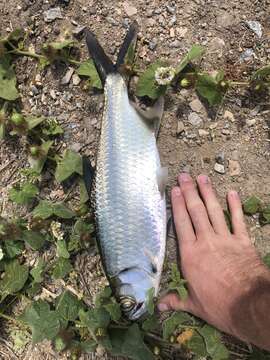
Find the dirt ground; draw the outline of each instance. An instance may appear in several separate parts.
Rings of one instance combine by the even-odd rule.
[[[268,64],[270,59],[270,0],[181,0],[177,1],[155,0],[122,1],[66,0],[11,0],[0,2],[0,15],[1,33],[4,34],[17,27],[22,27],[31,33],[27,44],[38,51],[44,42],[55,39],[66,29],[74,30],[81,26],[86,26],[96,33],[108,54],[114,59],[130,21],[136,19],[140,27],[137,62],[142,67],[160,58],[165,58],[174,66],[194,43],[203,45],[208,49],[202,61],[202,67],[209,71],[223,69],[230,78],[243,80],[256,68]],[[245,91],[237,89],[227,95],[222,105],[217,108],[209,108],[192,90],[172,91],[166,96],[165,111],[158,142],[162,163],[169,168],[168,194],[180,170],[188,171],[195,176],[201,173],[209,174],[224,205],[226,192],[230,189],[238,190],[243,199],[251,195],[256,195],[266,202],[270,203],[270,139],[269,135],[270,117],[270,107],[269,98],[251,96]],[[60,83],[68,68],[49,67],[41,71],[34,59],[22,58],[17,61],[16,69],[24,112],[56,117],[65,130],[63,149],[68,147],[87,155],[94,162],[100,126],[100,114],[103,104],[103,96],[84,91],[82,80],[78,85],[73,77],[67,86]],[[23,150],[23,144],[12,142],[1,143],[0,154],[0,203],[3,216],[11,216],[16,210],[7,199],[7,193],[10,186],[19,180],[18,169],[27,165],[27,159]],[[10,341],[5,335],[6,331],[2,329],[0,359],[65,359],[64,355],[58,356],[47,343],[33,347],[29,345],[25,352],[15,354]],[[255,216],[247,219],[252,239],[262,255],[270,251],[270,224],[261,228]],[[41,198],[62,199],[63,192],[60,186],[45,174]],[[48,23],[43,20],[46,10],[59,6],[63,17]],[[175,238],[168,236],[168,259],[175,259]],[[247,21],[257,21],[261,24],[262,35],[255,34],[247,25]],[[85,44],[81,40],[81,59],[87,59]],[[85,270],[88,257],[84,254],[84,259],[77,260]],[[35,86],[38,73],[41,77],[41,86]],[[217,164],[221,165],[221,173],[217,172]]]

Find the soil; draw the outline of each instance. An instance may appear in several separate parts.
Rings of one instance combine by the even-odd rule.
[[[177,1],[157,0],[120,1],[68,0],[10,0],[0,2],[0,19],[2,35],[18,27],[22,27],[29,33],[27,44],[38,52],[44,42],[55,40],[65,31],[72,31],[79,26],[86,26],[95,32],[108,54],[114,59],[130,22],[136,19],[140,27],[136,64],[141,68],[162,57],[175,65],[194,43],[204,45],[207,50],[200,65],[207,71],[224,70],[230,79],[245,80],[254,69],[270,63],[270,19],[269,12],[270,0],[181,0]],[[269,98],[261,95],[255,96],[242,89],[238,88],[229,92],[220,107],[211,108],[191,90],[171,91],[166,96],[165,111],[158,140],[162,163],[169,168],[168,195],[181,169],[189,172],[194,176],[203,173],[209,174],[224,206],[226,193],[230,188],[239,191],[243,199],[255,194],[266,203],[270,203],[270,139],[269,135],[270,117]],[[68,147],[88,156],[94,164],[100,125],[100,114],[103,107],[103,95],[84,90],[84,81],[74,85],[74,77],[66,86],[60,83],[67,70],[65,66],[50,66],[41,71],[35,59],[23,57],[15,61],[23,112],[56,117],[65,130],[64,141],[58,144],[61,149]],[[0,202],[3,216],[10,217],[25,210],[14,206],[8,200],[7,194],[10,187],[20,180],[19,169],[28,165],[23,142],[10,140],[1,143],[0,154]],[[64,359],[68,355],[58,355],[47,342],[33,346],[29,344],[23,352],[15,352],[6,324],[1,331],[0,346],[0,359]],[[261,254],[270,253],[270,225],[261,227],[256,216],[247,219],[252,239]],[[65,196],[63,190],[47,170],[44,176],[41,197],[60,200]],[[82,254],[76,260],[77,270],[90,274],[99,262],[99,257]],[[48,23],[43,20],[47,9],[60,7],[62,18]],[[99,276],[89,275],[88,286],[95,293],[105,280]],[[176,258],[175,238],[169,234],[167,250],[169,261]],[[247,21],[258,21],[263,29],[261,38],[248,27]],[[80,43],[80,59],[88,59],[83,39]],[[85,359],[106,358],[105,354],[81,357]],[[79,281],[77,291],[85,291],[86,283]],[[54,287],[56,293],[64,285],[60,283]],[[41,85],[36,85],[37,75],[41,77]],[[222,166],[221,173],[217,172],[217,163]],[[162,281],[166,283],[166,270]]]

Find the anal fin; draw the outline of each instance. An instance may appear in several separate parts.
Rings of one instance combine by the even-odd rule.
[[[168,181],[168,168],[166,167],[161,167],[157,169],[157,178],[158,188],[161,194],[163,195],[165,193],[165,189]]]

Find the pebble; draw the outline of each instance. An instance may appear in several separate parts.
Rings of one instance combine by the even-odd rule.
[[[255,57],[255,51],[254,53],[253,49],[246,49],[240,56],[240,60],[241,62],[246,61],[252,60],[251,59],[253,56],[255,59],[256,55]]]
[[[79,76],[75,73],[74,75],[73,73],[72,80],[72,84],[76,86],[80,84],[81,80]]]
[[[228,169],[229,167],[229,172],[230,176],[236,176],[240,175],[241,172],[241,168],[239,162],[235,160],[229,160]]]
[[[223,135],[230,135],[230,130],[229,130],[225,128],[223,128],[221,132]]]
[[[224,152],[220,152],[220,153],[216,155],[215,159],[218,164],[224,164],[225,162],[225,154]]]
[[[87,26],[78,26],[72,30],[72,32],[75,37],[79,37],[84,31],[86,27]]]
[[[220,174],[225,174],[225,166],[221,164],[217,163],[215,163],[214,168],[215,171]]]
[[[174,48],[179,48],[181,45],[182,44],[181,41],[176,39],[177,40],[172,41],[169,45],[169,47]]]
[[[152,39],[152,41],[150,41],[148,46],[151,51],[155,50],[157,46],[158,43],[156,39]]]
[[[263,34],[262,27],[261,23],[257,21],[246,21],[246,23],[250,30],[251,30],[260,38],[261,38]]]
[[[210,51],[212,51],[213,52],[222,50],[225,46],[225,41],[223,39],[216,37],[214,38],[210,41],[208,46]]]
[[[185,131],[185,127],[183,122],[182,121],[178,121],[177,126],[177,135],[179,135],[183,132]]]
[[[76,151],[74,152],[79,152],[81,150],[82,146],[82,144],[80,143],[74,143],[70,145],[71,150]]]
[[[174,14],[176,10],[177,9],[173,6],[167,5],[166,6],[167,11],[171,14]]]
[[[190,108],[195,112],[199,113],[203,110],[203,106],[200,100],[199,99],[195,99],[189,103]]]
[[[225,12],[224,13],[218,16],[217,15],[216,21],[217,25],[221,26],[222,27],[227,28],[233,25],[234,21],[234,16],[232,14]]]
[[[69,67],[66,73],[62,79],[61,80],[61,84],[64,85],[70,84],[69,83],[74,72],[75,71],[74,68],[70,67]]]
[[[175,15],[174,14],[168,24],[169,27],[171,27],[176,24],[176,22],[177,20]]]
[[[52,8],[44,12],[44,21],[48,23],[53,21],[57,19],[63,19],[62,12],[61,14],[61,9],[58,7],[54,8]]]
[[[188,32],[188,28],[183,28],[184,27],[180,28],[177,28],[177,31],[178,37],[183,38],[184,38],[187,32]]]
[[[256,119],[254,118],[252,119],[247,119],[246,121],[246,125],[249,127],[251,127],[255,125],[256,123]]]
[[[231,121],[231,122],[235,122],[235,119],[233,113],[227,110],[225,111],[223,116],[225,120],[227,119]]]
[[[137,8],[127,2],[124,2],[123,5],[124,10],[128,17],[131,17],[137,14]]]
[[[209,134],[209,132],[208,131],[203,129],[199,129],[198,132],[199,136],[202,137],[210,135]]]
[[[55,100],[57,97],[54,89],[51,89],[49,93],[51,97],[51,98]]]
[[[188,119],[189,123],[193,125],[193,126],[197,126],[201,124],[203,121],[202,119],[197,113],[193,112],[189,114]]]
[[[114,26],[118,26],[118,22],[113,18],[108,16],[109,17],[106,17],[107,22],[112,25]]]

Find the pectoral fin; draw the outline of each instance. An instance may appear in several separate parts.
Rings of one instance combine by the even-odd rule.
[[[90,160],[85,156],[82,157],[83,171],[83,178],[85,185],[89,198],[90,198],[91,189],[93,180],[94,178],[95,170],[92,166]]]
[[[155,103],[152,107],[150,107],[146,110],[141,109],[137,103],[132,103],[132,104],[138,113],[153,130],[157,138],[158,134],[164,109],[164,98],[162,95]]]
[[[167,184],[168,178],[168,168],[166,167],[160,167],[157,171],[157,178],[158,188],[161,194],[163,195],[165,193],[165,189]]]

